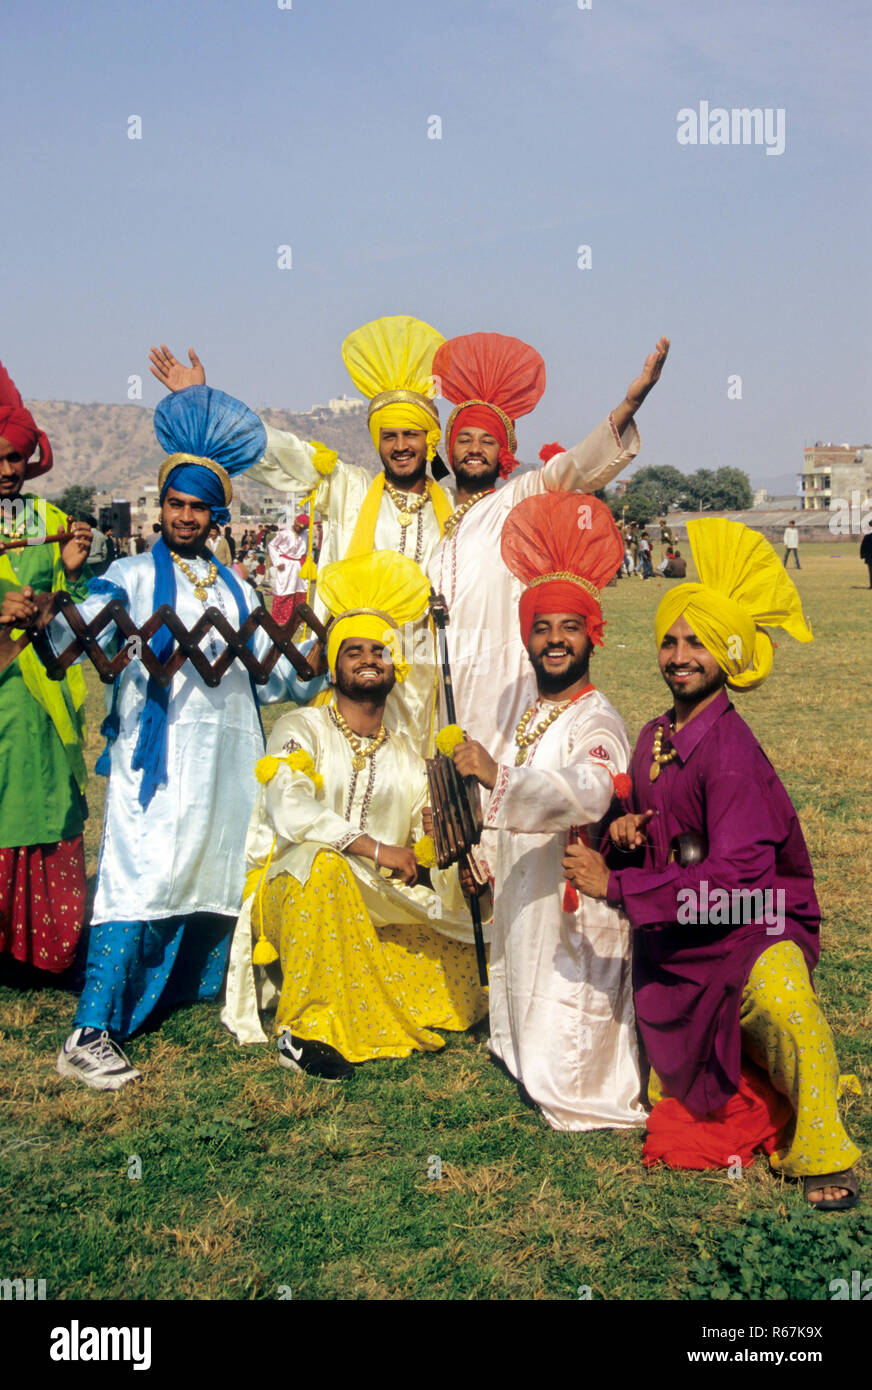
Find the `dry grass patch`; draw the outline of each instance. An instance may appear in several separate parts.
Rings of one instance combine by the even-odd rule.
[[[417,1190],[431,1194],[444,1194],[458,1192],[477,1197],[493,1195],[514,1186],[519,1181],[514,1172],[514,1157],[467,1171],[448,1162],[442,1164],[442,1177],[417,1185]]]
[[[252,1218],[248,1211],[239,1212],[237,1196],[225,1198],[219,1190],[210,1210],[198,1223],[189,1227],[183,1225],[187,1207],[182,1208],[179,1227],[162,1226],[156,1233],[148,1228],[143,1229],[145,1234],[162,1236],[174,1239],[179,1254],[186,1257],[204,1255],[210,1258],[229,1255],[236,1246],[240,1228],[249,1224]]]

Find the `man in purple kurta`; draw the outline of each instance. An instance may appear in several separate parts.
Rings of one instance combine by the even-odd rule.
[[[674,697],[674,708],[642,728],[631,763],[632,810],[611,823],[610,835],[615,851],[643,851],[641,866],[616,867],[581,844],[568,848],[564,868],[577,889],[624,909],[634,930],[634,986],[638,1025],[649,1059],[666,1093],[698,1118],[711,1116],[739,1091],[743,1054],[767,1072],[773,1087],[790,1101],[796,1119],[785,1148],[770,1156],[771,1165],[788,1177],[803,1178],[807,1199],[822,1210],[855,1206],[859,1187],[851,1166],[861,1156],[842,1126],[836,1104],[840,1083],[831,1032],[810,985],[819,954],[819,912],[809,857],[793,805],[762,749],[727,697],[725,686],[748,690],[771,671],[773,646],[763,624],[783,627],[800,641],[812,641],[796,590],[767,540],[738,523],[713,518],[687,523],[700,583],[679,585],[664,596],[654,620],[660,670]]]
[[[668,1093],[702,1114],[716,1108],[737,1091],[741,1067],[739,998],[756,959],[778,940],[796,941],[811,972],[818,961],[820,915],[809,856],[793,805],[761,747],[722,689],[700,714],[670,736],[676,757],[652,783],[649,776],[656,728],[669,738],[670,712],[650,722],[641,731],[630,764],[633,812],[654,812],[646,830],[643,867],[622,867],[609,875],[607,901],[624,910],[637,931],[634,943],[635,1010],[650,1062]],[[677,835],[703,832],[708,847],[705,860],[683,867],[669,859]],[[762,890],[763,896],[736,913],[715,894],[719,891]],[[708,923],[680,925],[683,905],[691,902],[687,890],[695,892]],[[733,925],[734,916],[750,918]]]

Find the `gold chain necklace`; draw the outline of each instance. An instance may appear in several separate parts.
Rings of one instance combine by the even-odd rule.
[[[423,493],[415,497],[414,501],[409,500],[409,494],[402,494],[385,475],[385,488],[397,511],[397,518],[401,527],[405,528],[410,525],[414,517],[430,500],[429,489],[425,488]]]
[[[373,758],[378,750],[385,744],[390,735],[386,727],[382,724],[378,733],[370,742],[368,747],[364,747],[359,737],[351,730],[343,716],[335,706],[331,705],[328,710],[336,726],[350,744],[352,751],[352,766],[355,772],[360,772],[365,769],[367,760]]]
[[[515,741],[519,750],[516,756],[515,765],[519,767],[525,763],[527,750],[542,737],[545,731],[573,701],[569,700],[554,705],[544,720],[528,733],[528,728],[538,708],[538,702],[531,707],[522,717],[515,732]]]
[[[460,522],[473,505],[482,498],[494,492],[495,488],[489,488],[475,494],[462,504],[447,518],[444,528],[444,535],[446,539],[451,536]]]
[[[216,564],[210,561],[207,574],[203,579],[199,579],[197,575],[177,553],[171,551],[172,560],[176,563],[182,572],[193,584],[195,597],[201,601],[205,601],[208,589],[215,583],[218,573]]]
[[[659,776],[661,767],[673,761],[677,756],[677,751],[673,749],[666,753],[661,752],[662,747],[664,730],[659,723],[655,731],[652,752],[653,759],[649,774],[649,782],[655,782]]]

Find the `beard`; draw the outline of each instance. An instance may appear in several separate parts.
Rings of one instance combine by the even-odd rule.
[[[499,462],[493,465],[492,471],[488,472],[478,471],[474,473],[465,469],[465,460],[454,466],[454,473],[457,486],[471,493],[482,492],[494,488],[499,476]]]
[[[586,639],[583,651],[573,658],[563,673],[550,673],[545,667],[543,658],[544,654],[535,657],[527,651],[536,676],[538,692],[543,695],[556,695],[588,676],[590,658],[593,644]]]
[[[427,460],[425,455],[413,471],[399,474],[394,471],[391,460],[382,458],[382,462],[385,474],[387,478],[396,489],[403,491],[409,490],[416,484],[426,477]]]
[[[396,681],[395,673],[392,668],[378,681],[364,681],[355,675],[346,678],[344,672],[336,671],[335,684],[340,693],[346,698],[356,703],[365,703],[384,704]]]
[[[700,682],[692,691],[688,691],[683,683],[673,682],[667,673],[663,673],[665,681],[674,699],[687,706],[692,706],[702,701],[725,686],[727,677],[725,672],[719,669],[713,676]]]

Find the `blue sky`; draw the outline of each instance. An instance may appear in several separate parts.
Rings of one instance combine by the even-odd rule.
[[[758,479],[794,473],[812,440],[870,441],[870,329],[868,87],[869,18],[866,0],[711,3],[707,0],[593,0],[586,11],[574,0],[294,0],[290,11],[271,0],[117,0],[61,6],[41,0],[7,0],[4,8],[3,315],[0,354],[28,398],[126,402],[128,376],[141,373],[145,405],[161,393],[147,373],[147,348],[156,341],[199,350],[212,381],[252,403],[300,409],[351,389],[339,352],[345,333],[381,313],[412,313],[449,335],[485,329],[517,334],[541,350],[548,368],[547,394],[519,433],[520,451],[532,458],[544,440],[576,441],[619,399],[661,332],[674,340],[664,378],[640,415],[644,462],[692,468],[738,464]],[[708,106],[784,109],[786,147],[679,145],[677,112]],[[280,245],[292,246],[293,269],[277,268]],[[741,400],[727,399],[727,377],[741,376]],[[581,244],[591,246],[591,269],[576,266]],[[427,139],[431,116],[441,117],[442,139]],[[128,120],[141,117],[142,139],[128,139]]]

